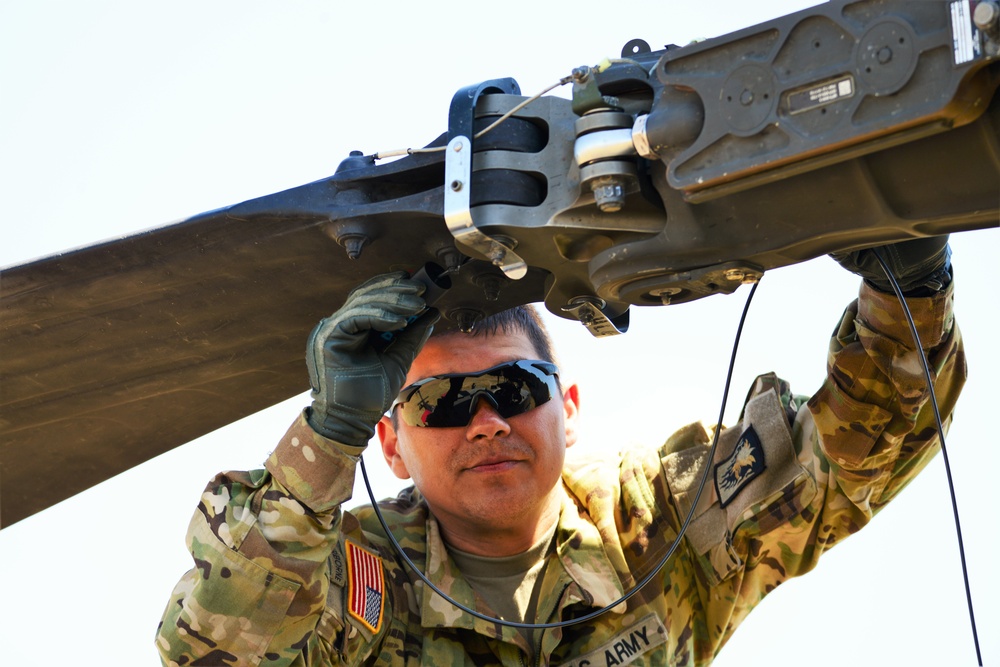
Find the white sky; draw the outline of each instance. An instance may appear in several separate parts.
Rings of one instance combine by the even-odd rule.
[[[579,65],[596,63],[636,36],[656,46],[720,34],[812,4],[801,0],[688,2],[508,2],[489,5],[453,2],[336,3],[327,1],[179,0],[169,3],[49,0],[6,0],[0,11],[0,267],[147,228],[328,176],[347,153],[421,145],[445,129],[448,102],[456,88],[490,78],[513,75],[530,94]],[[152,636],[173,584],[191,564],[183,543],[186,524],[206,482],[220,469],[258,467],[306,400],[301,396],[166,454],[0,533],[0,661],[7,665],[157,665]],[[829,554],[812,575],[779,588],[745,623],[715,664],[908,665],[975,664],[943,466],[940,459],[866,530]],[[601,449],[635,441],[657,444],[678,426],[694,420],[715,418],[729,350],[745,291],[736,296],[634,312],[632,331],[616,340],[594,341],[579,325],[551,318],[566,370],[581,382],[587,447]],[[990,416],[997,373],[995,263],[1000,233],[994,230],[954,236],[958,313],[968,344],[971,378],[949,438],[985,663],[1000,663],[1000,591],[996,563],[995,504],[1000,455]],[[747,324],[727,421],[732,422],[754,374],[775,370],[801,393],[812,392],[822,380],[827,337],[858,282],[825,258],[766,275]],[[396,489],[379,456],[367,456],[382,496]]]

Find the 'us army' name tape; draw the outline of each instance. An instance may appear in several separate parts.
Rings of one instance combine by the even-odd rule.
[[[559,667],[622,667],[629,664],[649,650],[666,642],[667,635],[666,629],[655,614],[649,614],[632,626],[622,631],[601,647],[585,655],[565,663]]]

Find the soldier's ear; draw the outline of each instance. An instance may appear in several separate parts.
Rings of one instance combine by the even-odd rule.
[[[410,479],[410,475],[399,450],[399,442],[396,431],[389,417],[383,416],[375,427],[381,444],[383,455],[388,465],[396,477],[403,480]]]
[[[578,428],[580,406],[579,399],[579,388],[577,384],[573,384],[563,390],[563,400],[566,446],[569,447],[576,443],[578,436]]]

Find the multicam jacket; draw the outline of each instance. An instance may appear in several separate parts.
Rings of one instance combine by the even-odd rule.
[[[823,552],[864,525],[927,463],[939,446],[920,364],[898,304],[893,298],[863,287],[861,299],[848,308],[831,342],[828,379],[811,399],[795,396],[775,375],[760,376],[752,389],[739,423],[722,431],[713,461],[708,460],[711,436],[699,423],[679,430],[658,449],[625,451],[613,460],[569,463],[563,474],[564,498],[552,555],[542,577],[537,620],[545,622],[582,616],[610,603],[650,571],[672,545],[706,474],[707,482],[679,548],[637,596],[592,620],[563,628],[535,630],[536,656],[518,631],[471,617],[429,590],[400,562],[369,507],[347,512],[339,507],[351,495],[359,450],[320,438],[301,417],[290,429],[261,471],[222,473],[208,485],[189,528],[188,542],[196,566],[178,583],[167,606],[156,642],[165,665],[542,665],[708,665],[743,618],[769,592],[786,579],[809,571]],[[437,586],[462,603],[490,614],[448,555],[437,523],[418,492],[412,489],[379,504],[405,551]],[[938,296],[908,300],[929,357],[942,414],[948,422],[966,374],[959,333],[953,325],[951,288]]]

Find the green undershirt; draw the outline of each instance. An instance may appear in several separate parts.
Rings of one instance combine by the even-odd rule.
[[[502,620],[521,622],[535,622],[539,590],[536,584],[541,581],[557,525],[553,523],[551,529],[535,544],[525,552],[505,557],[489,557],[471,554],[448,546],[449,552],[459,569],[475,591]],[[531,630],[518,627],[521,635],[526,639],[534,655],[536,651]]]

